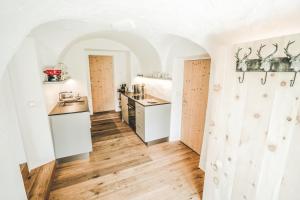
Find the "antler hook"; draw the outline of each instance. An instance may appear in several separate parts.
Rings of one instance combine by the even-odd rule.
[[[238,77],[239,83],[243,83],[245,74],[245,70],[242,75],[242,79],[240,76]]]
[[[265,72],[265,77],[263,78],[261,78],[261,84],[264,85],[265,85],[267,78],[267,73],[269,72]]]
[[[290,80],[290,87],[293,87],[296,79],[297,73],[298,72],[294,72],[294,76],[292,80]]]

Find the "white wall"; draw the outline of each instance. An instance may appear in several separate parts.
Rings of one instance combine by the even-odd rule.
[[[299,103],[300,87],[298,79],[292,89],[289,85],[289,80],[293,78],[293,73],[269,73],[266,85],[261,85],[260,80],[265,73],[246,73],[244,84],[239,84],[237,78],[242,74],[235,72],[235,62],[234,53],[238,47],[253,47],[253,53],[250,58],[256,58],[255,53],[261,43],[267,44],[264,55],[272,50],[272,43],[276,42],[280,45],[276,56],[284,56],[283,49],[289,40],[296,40],[296,44],[291,49],[294,55],[300,52],[300,34],[291,36],[287,36],[239,44],[222,48],[214,54],[214,63],[213,86],[210,91],[210,102],[205,131],[205,143],[201,153],[201,166],[205,166],[205,176],[204,199],[255,199],[259,200],[272,199],[297,199],[300,186],[299,179],[294,178],[300,176],[299,170],[300,164],[297,153],[299,149],[296,139],[299,131]]]
[[[109,55],[113,56],[114,77],[115,103],[115,110],[119,111],[118,103],[118,99],[117,88],[119,88],[120,84],[125,83],[129,84],[132,77],[134,77],[140,70],[139,62],[134,54],[125,46],[116,42],[110,40],[97,38],[99,39],[91,39],[82,41],[77,43],[70,47],[68,51],[64,53],[64,55],[60,61],[66,64],[70,77],[71,75],[72,80],[68,81],[64,84],[44,84],[43,86],[47,104],[48,111],[50,111],[57,102],[58,98],[58,93],[61,91],[67,91],[71,90],[80,93],[80,95],[88,96],[89,102],[90,111],[92,112],[92,104],[89,71],[88,55]]]
[[[16,154],[15,157],[19,164],[27,162],[26,161],[26,157],[25,155],[23,143],[18,119],[15,106],[15,101],[13,97],[11,85],[9,75],[7,70],[1,81],[0,88],[0,92],[2,95],[1,102],[0,104],[2,107],[1,113],[5,113],[7,117],[2,120],[7,122],[2,124],[7,128],[7,130],[11,136],[10,140],[11,139],[15,147],[14,152],[15,150]]]
[[[15,112],[14,101],[12,97],[8,72],[6,71],[4,75],[0,81],[0,91],[1,95],[0,102],[0,113],[4,113],[0,118],[0,155],[1,163],[0,178],[1,176],[0,183],[1,190],[0,195],[0,199],[4,199],[19,200],[27,199],[19,166],[20,163],[26,162],[26,160],[21,139],[21,137],[18,125],[17,117]]]
[[[55,159],[54,154],[52,139],[45,102],[41,85],[40,74],[36,52],[34,38],[27,38],[22,45],[14,57],[9,66],[9,71],[12,87],[13,95],[16,105],[20,128],[22,135],[27,162],[29,169],[32,169]]]
[[[149,94],[156,97],[169,101],[171,101],[172,93],[172,81],[170,80],[165,80],[152,78],[140,77],[135,77],[132,82],[132,84],[144,84],[145,86],[145,93]]]

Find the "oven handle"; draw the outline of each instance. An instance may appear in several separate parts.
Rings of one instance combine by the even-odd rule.
[[[127,104],[128,107],[132,109],[136,109],[134,108],[136,107],[129,104]]]

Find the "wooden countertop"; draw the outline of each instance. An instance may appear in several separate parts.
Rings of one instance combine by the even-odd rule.
[[[142,97],[141,95],[135,96],[134,93],[130,92],[124,92],[126,93],[121,93],[124,95],[140,104],[144,106],[153,106],[166,104],[170,104],[171,102],[158,98],[148,94],[144,94]],[[151,103],[151,101],[155,102],[156,103]]]
[[[49,116],[57,115],[68,114],[84,112],[89,112],[88,103],[87,97],[84,96],[83,98],[82,96],[78,102],[71,103],[67,103],[64,105],[60,104],[62,103],[57,103],[56,105],[48,115]]]

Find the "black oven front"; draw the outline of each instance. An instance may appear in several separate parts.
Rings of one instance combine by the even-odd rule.
[[[135,101],[129,98],[128,99],[128,110],[129,126],[135,131],[136,129],[136,123],[135,108]]]

